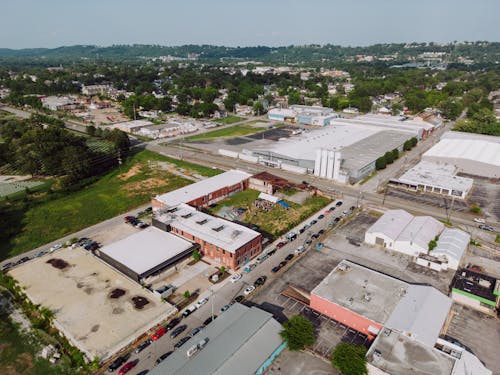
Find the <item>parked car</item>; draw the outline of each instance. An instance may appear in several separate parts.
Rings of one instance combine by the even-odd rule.
[[[179,335],[184,331],[186,330],[187,326],[188,325],[184,324],[180,326],[179,326],[173,330],[172,331],[170,334],[170,337],[173,338],[177,337]]]
[[[311,236],[312,239],[316,239],[320,236],[316,233],[312,235]]]
[[[9,262],[5,264],[1,267],[1,271],[6,271],[13,267],[15,263]]]
[[[244,291],[244,295],[246,296],[252,293],[255,289],[255,287],[253,286],[248,286]]]
[[[482,224],[478,226],[480,227],[479,228],[483,230],[493,232],[494,230],[494,228],[490,226]]]
[[[268,276],[260,276],[259,279],[258,277],[254,283],[254,285],[255,287],[264,285],[265,281],[266,283],[267,277]]]
[[[355,206],[351,206],[349,210],[351,211],[351,212],[355,210],[356,207]]]
[[[205,298],[199,300],[195,305],[195,307],[198,309],[199,308],[208,302],[208,298],[205,297]]]
[[[46,254],[48,252],[44,251],[40,251],[36,253],[35,256],[36,258],[37,256],[37,258],[42,256]]]
[[[306,250],[304,249],[306,249],[304,245],[302,245],[298,247],[295,251],[296,254],[300,254]]]
[[[152,340],[150,339],[148,339],[146,340],[140,344],[139,344],[135,350],[135,353],[139,353],[149,346],[150,344],[151,346]]]
[[[127,361],[130,356],[130,354],[127,355],[118,357],[112,362],[108,368],[108,371],[111,372],[115,371],[117,369],[121,366]]]
[[[220,313],[222,313],[229,309],[231,307],[229,306],[231,305],[227,304],[223,306],[222,306],[220,310]]]
[[[149,373],[149,370],[147,369],[144,370],[136,374],[137,375],[145,375]]]
[[[274,267],[273,267],[271,271],[272,272],[274,273],[278,272],[281,268],[279,265]]]
[[[321,250],[323,248],[324,244],[320,242],[316,244],[316,248],[317,250]]]
[[[485,219],[481,218],[474,218],[473,221],[477,223],[484,224],[485,224]]]
[[[242,278],[242,275],[238,273],[235,273],[230,279],[231,283],[235,283]]]
[[[324,231],[326,230],[322,229],[318,231],[318,234],[321,235],[326,232]]]
[[[192,338],[190,337],[192,336],[186,336],[184,337],[177,342],[174,346],[175,349],[177,349],[181,347],[183,345]]]
[[[155,341],[156,341],[162,337],[166,332],[166,329],[164,328],[159,328],[152,336],[152,340]]]
[[[340,221],[340,217],[336,217],[333,221],[334,224],[335,222],[335,224],[339,222]]]
[[[30,260],[32,258],[26,257],[22,257],[18,262],[21,264],[26,262]]]
[[[192,305],[183,312],[182,316],[185,318],[192,314],[193,312],[197,310],[197,309],[196,305]]]
[[[335,206],[333,206],[328,209],[329,212],[333,212],[335,210]]]
[[[286,242],[279,242],[276,246],[278,249],[281,248],[286,245]]]
[[[132,220],[133,220],[137,219],[133,216],[125,216],[124,219],[124,221],[128,223],[129,222]]]
[[[304,226],[305,230],[309,229],[311,226],[310,222],[309,224],[305,224]]]
[[[288,254],[285,258],[286,261],[290,261],[294,256],[294,254]]]
[[[246,266],[243,271],[244,273],[248,273],[252,271],[255,267],[256,269],[256,264],[251,264],[247,266]]]
[[[235,297],[234,300],[234,301],[239,303],[243,301],[245,297],[243,295],[239,295]]]
[[[318,216],[318,220],[319,218],[320,220],[324,218],[324,215],[322,214]]]
[[[277,250],[278,249],[274,248],[270,250],[266,253],[268,254],[266,255],[271,256],[275,254]]]
[[[288,262],[285,260],[279,263],[279,267],[281,268],[285,267]]]
[[[310,224],[312,226],[316,224],[317,222],[317,220],[312,220]]]
[[[135,359],[135,360],[129,362],[124,365],[119,371],[119,375],[123,375],[127,373],[135,367],[139,361],[139,359]]]
[[[211,316],[204,321],[203,324],[205,326],[209,324],[218,317],[216,316],[218,315],[214,315],[213,317]]]
[[[182,319],[183,318],[178,317],[173,319],[166,325],[165,329],[166,331],[170,331],[172,329],[177,325],[179,324]]]
[[[311,241],[313,240],[309,239],[305,241],[305,245],[308,246],[313,242]]]
[[[156,361],[157,364],[161,363],[164,360],[170,356],[173,352],[174,351],[169,351],[169,352],[162,354]]]
[[[342,201],[338,201],[337,203],[336,201],[336,206],[339,207],[344,203]]]
[[[55,244],[51,247],[50,247],[49,251],[52,252],[61,248],[62,248],[62,244],[58,243],[59,244]]]
[[[297,233],[293,232],[288,232],[290,233],[286,234],[285,238],[289,241],[294,241],[297,237]]]
[[[140,222],[140,223],[135,226],[142,229],[149,227],[149,224],[142,222]]]

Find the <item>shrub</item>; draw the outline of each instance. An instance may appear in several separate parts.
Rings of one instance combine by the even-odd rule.
[[[191,294],[189,290],[186,290],[184,294],[185,299],[189,299],[191,296]]]
[[[396,147],[396,149],[393,149],[392,152],[393,160],[397,160],[399,157],[399,151]]]
[[[395,161],[394,160],[392,152],[389,152],[389,151],[385,153],[384,157],[385,159],[387,164],[391,164]]]
[[[481,208],[478,206],[477,205],[473,205],[470,209],[470,211],[477,214],[481,212]]]
[[[313,324],[309,320],[302,316],[298,315],[293,315],[288,321],[283,324],[283,331],[280,333],[283,339],[287,340],[287,345],[290,350],[295,351],[303,349],[307,346],[313,345],[315,340],[314,333],[314,328]]]
[[[376,160],[375,165],[376,170],[386,169],[387,162],[384,156],[383,156],[381,157],[380,157]]]
[[[335,348],[332,354],[331,361],[332,365],[340,371],[344,375],[364,375],[368,374],[366,362],[366,347],[356,345],[349,343],[340,343]]]

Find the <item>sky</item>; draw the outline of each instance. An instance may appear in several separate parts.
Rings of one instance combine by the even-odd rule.
[[[337,44],[347,46],[364,46],[377,43],[402,42],[426,42],[473,41],[477,40],[500,41],[500,0],[258,0],[26,0],[1,0],[0,15],[0,48],[56,47],[80,44],[106,46],[117,44],[157,44],[169,46],[187,44],[205,44],[235,46],[276,46],[308,44]]]

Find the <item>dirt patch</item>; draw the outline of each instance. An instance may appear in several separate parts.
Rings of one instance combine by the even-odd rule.
[[[118,315],[123,313],[124,311],[124,309],[117,307],[115,308],[113,308],[112,313],[113,314]]]
[[[56,258],[52,258],[54,259],[49,259],[46,263],[50,264],[54,267],[61,270],[67,268],[69,265],[65,260]]]
[[[97,332],[99,330],[100,326],[101,325],[97,324],[95,325],[91,328],[91,332]]]
[[[93,290],[93,289],[92,287],[88,287],[84,289],[84,292],[89,295],[92,294]]]
[[[141,164],[136,164],[130,168],[128,172],[118,175],[119,176],[117,177],[124,181],[125,181],[138,174],[141,172],[143,165]]]
[[[149,178],[142,181],[138,181],[133,183],[128,184],[121,189],[127,191],[131,195],[143,194],[144,191],[148,189],[168,186],[169,182],[168,179],[153,178]]]
[[[145,306],[150,303],[148,299],[144,297],[140,296],[135,296],[131,298],[134,305],[134,308],[140,310],[144,308],[144,306]]]
[[[126,294],[126,291],[122,289],[118,288],[116,288],[112,290],[109,295],[109,298],[116,299],[117,299]]]

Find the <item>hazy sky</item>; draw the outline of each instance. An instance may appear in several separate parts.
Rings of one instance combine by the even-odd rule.
[[[282,45],[316,43],[322,44],[365,45],[382,42],[477,40],[500,41],[500,0],[251,0],[40,0],[0,0],[0,48],[55,47],[63,45],[90,44],[105,46],[113,44],[130,44],[134,43],[170,45],[191,44],[210,44],[234,46],[263,45],[275,46]]]

